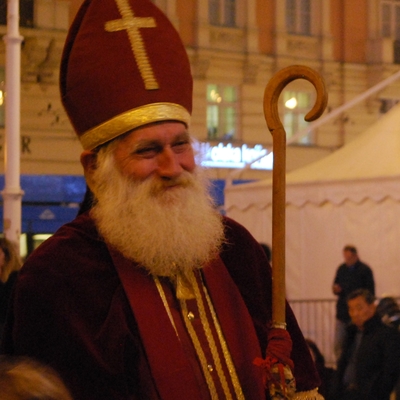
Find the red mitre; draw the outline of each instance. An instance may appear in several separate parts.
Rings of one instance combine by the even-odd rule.
[[[92,149],[134,128],[153,122],[167,120],[178,120],[188,125],[192,108],[192,79],[188,57],[178,33],[164,14],[150,0],[86,0],[81,7],[70,29],[63,52],[60,75],[60,86],[62,101],[71,122],[78,135],[84,149]]]

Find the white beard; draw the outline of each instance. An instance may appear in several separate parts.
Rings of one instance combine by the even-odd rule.
[[[198,168],[195,173],[184,172],[177,180],[164,181],[157,177],[151,177],[143,181],[135,181],[122,175],[115,167],[112,153],[104,154],[100,152],[98,166],[94,176],[95,186],[94,190],[97,202],[91,212],[99,231],[106,241],[128,258],[138,263],[152,274],[160,276],[174,276],[178,271],[184,273],[190,270],[201,268],[216,256],[224,239],[224,230],[221,216],[214,208],[203,173]],[[178,182],[179,186],[167,188]]]

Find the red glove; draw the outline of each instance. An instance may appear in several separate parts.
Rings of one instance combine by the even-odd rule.
[[[264,374],[263,379],[265,387],[269,387],[271,382],[272,381],[276,381],[276,374],[272,375],[272,367],[277,365],[280,373],[280,378],[282,386],[285,387],[285,379],[283,371],[283,367],[288,366],[292,371],[294,367],[293,361],[290,358],[292,347],[292,341],[289,334],[285,329],[273,328],[268,332],[268,343],[266,351],[266,359],[257,358],[252,362],[264,370]]]

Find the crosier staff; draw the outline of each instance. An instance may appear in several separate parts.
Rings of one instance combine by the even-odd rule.
[[[278,108],[279,96],[286,85],[297,79],[306,79],[315,87],[317,94],[314,106],[305,117],[305,121],[312,121],[320,117],[326,108],[328,96],[323,79],[317,72],[307,66],[293,65],[278,71],[267,84],[264,94],[264,113],[268,128],[273,136],[273,179],[272,228],[272,325],[269,335],[266,360],[263,360],[266,374],[265,380],[272,399],[322,399],[322,396],[318,394],[317,389],[309,392],[295,393],[295,384],[292,373],[293,365],[290,356],[292,343],[286,328],[285,272],[285,207],[286,199],[285,195],[286,183],[286,133],[279,117]]]

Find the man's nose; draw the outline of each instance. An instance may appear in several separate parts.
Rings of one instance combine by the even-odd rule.
[[[352,311],[354,312],[349,313],[349,316],[352,318],[356,318],[357,317],[359,313],[356,311]]]
[[[164,148],[162,152],[158,156],[158,172],[161,177],[169,178],[173,178],[178,177],[182,173],[183,169],[179,162],[179,158],[177,154],[176,155],[170,146]]]

